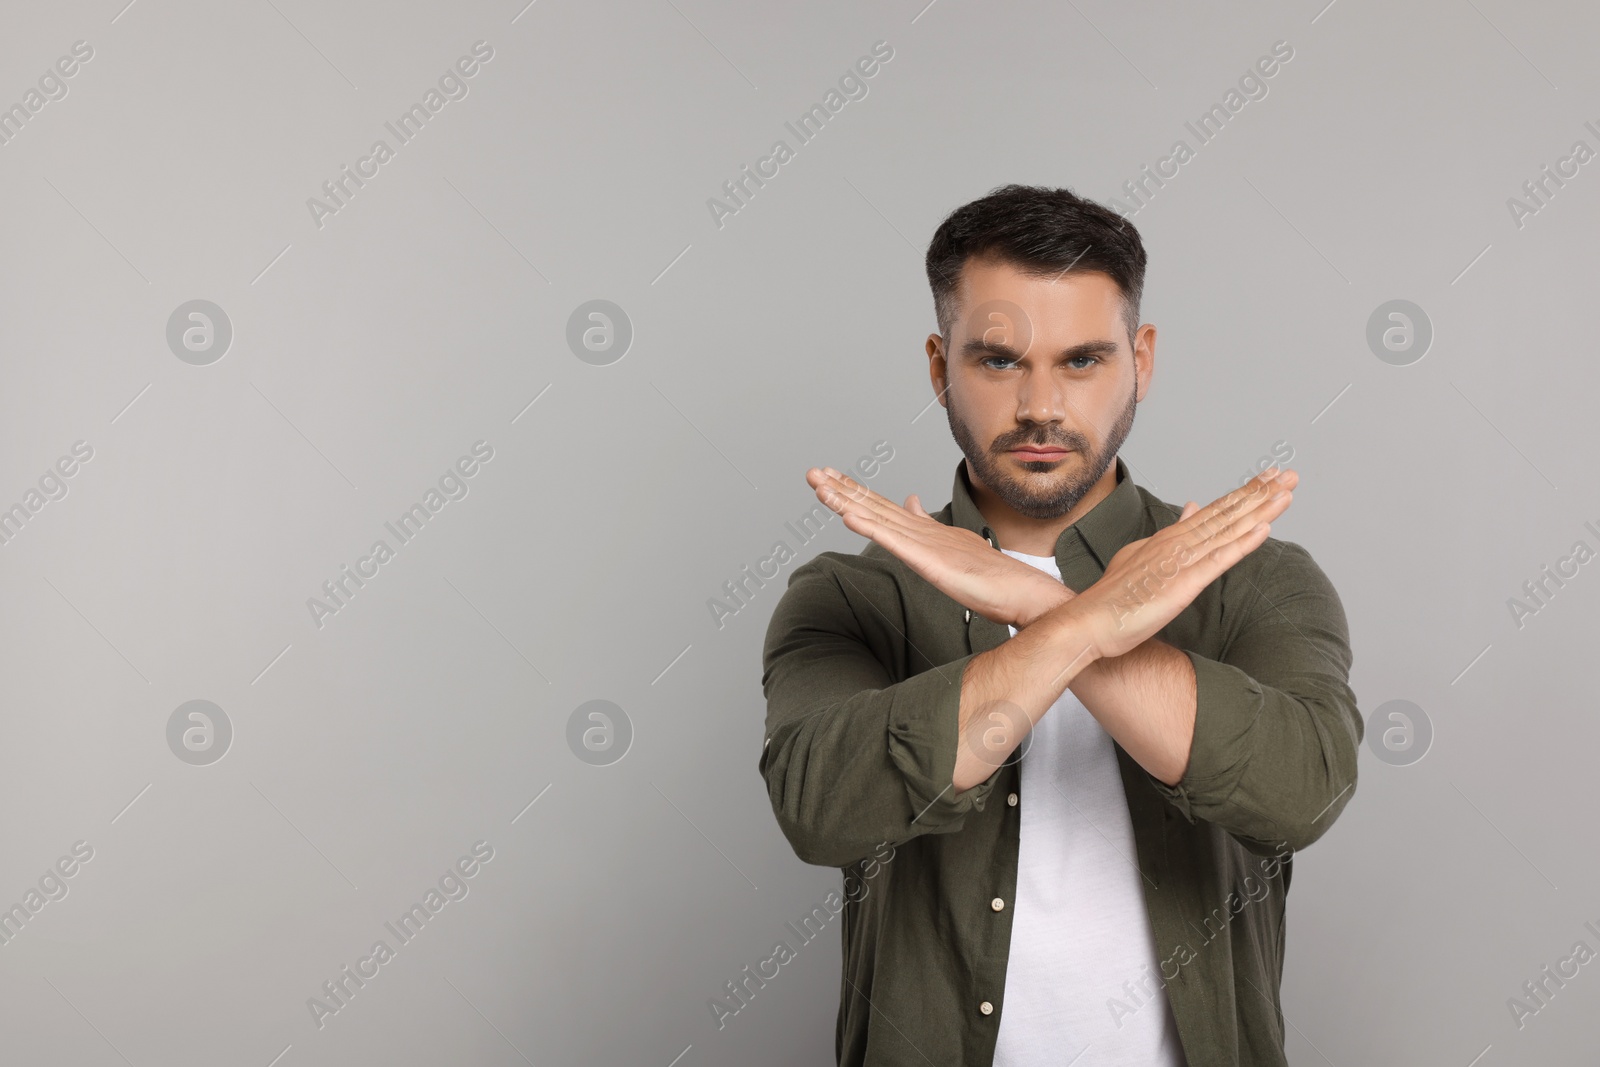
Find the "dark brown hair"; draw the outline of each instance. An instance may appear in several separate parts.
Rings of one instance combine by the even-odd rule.
[[[1124,297],[1124,319],[1131,345],[1139,323],[1139,310],[1147,257],[1137,230],[1129,221],[1108,208],[1075,195],[1068,189],[1010,184],[954,210],[941,223],[930,242],[925,263],[941,335],[948,341],[955,314],[960,271],[969,258],[996,257],[1029,273],[1042,275],[1092,271],[1106,274],[1117,284]]]

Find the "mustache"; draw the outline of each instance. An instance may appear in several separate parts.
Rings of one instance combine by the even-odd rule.
[[[1088,442],[1080,435],[1065,431],[1053,435],[1047,430],[1032,430],[997,438],[992,447],[992,451],[1002,453],[1026,445],[1045,447],[1055,447],[1080,451],[1086,451]]]

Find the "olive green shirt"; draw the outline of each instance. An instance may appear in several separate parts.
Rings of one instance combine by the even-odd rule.
[[[759,764],[779,826],[801,861],[844,869],[843,977],[835,1047],[840,1065],[988,1067],[1001,1021],[1013,909],[991,904],[1014,899],[1023,794],[1016,758],[967,791],[953,791],[961,682],[969,660],[1011,638],[1007,627],[966,610],[873,541],[855,555],[826,551],[794,569],[770,622],[764,646],[765,740]],[[1189,1067],[1286,1065],[1280,991],[1292,854],[1323,835],[1354,794],[1363,722],[1347,680],[1352,659],[1344,610],[1333,586],[1303,546],[1270,537],[1199,594],[1158,636],[1189,655],[1198,685],[1193,741],[1186,773],[1175,787],[1162,783],[1115,746],[1137,847],[1137,867],[1161,965],[1145,992],[1165,988]],[[1079,593],[1099,579],[1115,551],[1176,521],[1180,510],[1136,485],[1119,457],[1116,488],[1059,536],[1054,554],[1065,586]],[[964,462],[957,467],[951,503],[933,517],[998,542],[973,501]],[[1139,1007],[1124,988],[1106,989],[1108,1012]],[[1131,978],[1144,961],[1129,960]]]

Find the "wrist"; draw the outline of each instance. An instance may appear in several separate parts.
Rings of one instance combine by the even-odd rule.
[[[1068,599],[1049,610],[1038,619],[1037,624],[1046,630],[1053,655],[1062,665],[1062,670],[1070,672],[1069,679],[1082,673],[1104,658],[1094,641],[1081,605]]]
[[[1036,594],[1023,607],[1013,625],[1020,631],[1036,623],[1049,614],[1072,600],[1075,595],[1071,590],[1058,582],[1053,581],[1047,586],[1042,586]]]

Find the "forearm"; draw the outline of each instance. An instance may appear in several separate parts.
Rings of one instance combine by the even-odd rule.
[[[978,789],[956,797],[952,785],[962,673],[971,655],[892,683],[874,656],[856,657],[822,653],[808,663],[779,636],[763,682],[768,694],[767,736],[759,763],[776,819],[800,859],[811,864],[839,867],[865,856],[881,841],[897,844],[921,834],[955,832],[983,795]],[[792,630],[809,647],[818,648],[814,635],[799,625]]]
[[[1300,850],[1320,838],[1348,803],[1357,781],[1357,756],[1365,726],[1348,681],[1351,659],[1348,626],[1335,589],[1304,548],[1291,542],[1276,542],[1273,555],[1246,577],[1259,596],[1241,616],[1224,650],[1208,656],[1193,649],[1165,648],[1153,637],[1120,657],[1105,657],[1077,680],[1089,688],[1080,697],[1114,735],[1123,729],[1121,705],[1166,722],[1186,746],[1183,760],[1154,766],[1133,749],[1138,740],[1117,738],[1151,775],[1152,784],[1191,821],[1203,819],[1230,832],[1254,852],[1282,845]],[[1166,655],[1169,649],[1185,659],[1169,675],[1129,657]],[[1175,700],[1173,687],[1181,666],[1185,693]],[[1094,690],[1103,684],[1108,696]]]
[[[1197,703],[1196,681],[1192,663],[1182,651],[1152,636],[1136,648],[1120,656],[1097,659],[1079,670],[1068,687],[1105,729],[1142,767],[1163,783],[1177,784],[1186,768],[1192,743]],[[1074,596],[1071,591],[1057,585],[1059,593],[1046,588],[1034,592],[1019,634]]]
[[[1351,797],[1357,778],[1357,756],[1364,728],[1354,695],[1342,677],[1319,671],[1307,661],[1290,664],[1292,673],[1275,677],[1272,670],[1292,657],[1281,647],[1237,655],[1241,663],[1226,663],[1188,652],[1197,682],[1197,724],[1185,777],[1178,783],[1154,783],[1190,820],[1201,818],[1231,832],[1245,842],[1306,848],[1326,831]],[[1320,639],[1314,622],[1303,618],[1293,640]],[[1329,655],[1339,661],[1342,676],[1344,655],[1330,646]]]
[[[985,781],[1005,762],[1031,729],[1080,674],[1094,662],[1097,656],[1069,602],[1049,610],[1002,645],[971,658],[962,677],[958,718],[957,753],[952,783],[957,794]]]
[[[1192,662],[1183,651],[1153,636],[1122,656],[1099,659],[1076,675],[1069,688],[1120,746],[1153,777],[1171,786],[1179,782],[1186,770],[1193,741],[1197,702],[1197,686]]]

